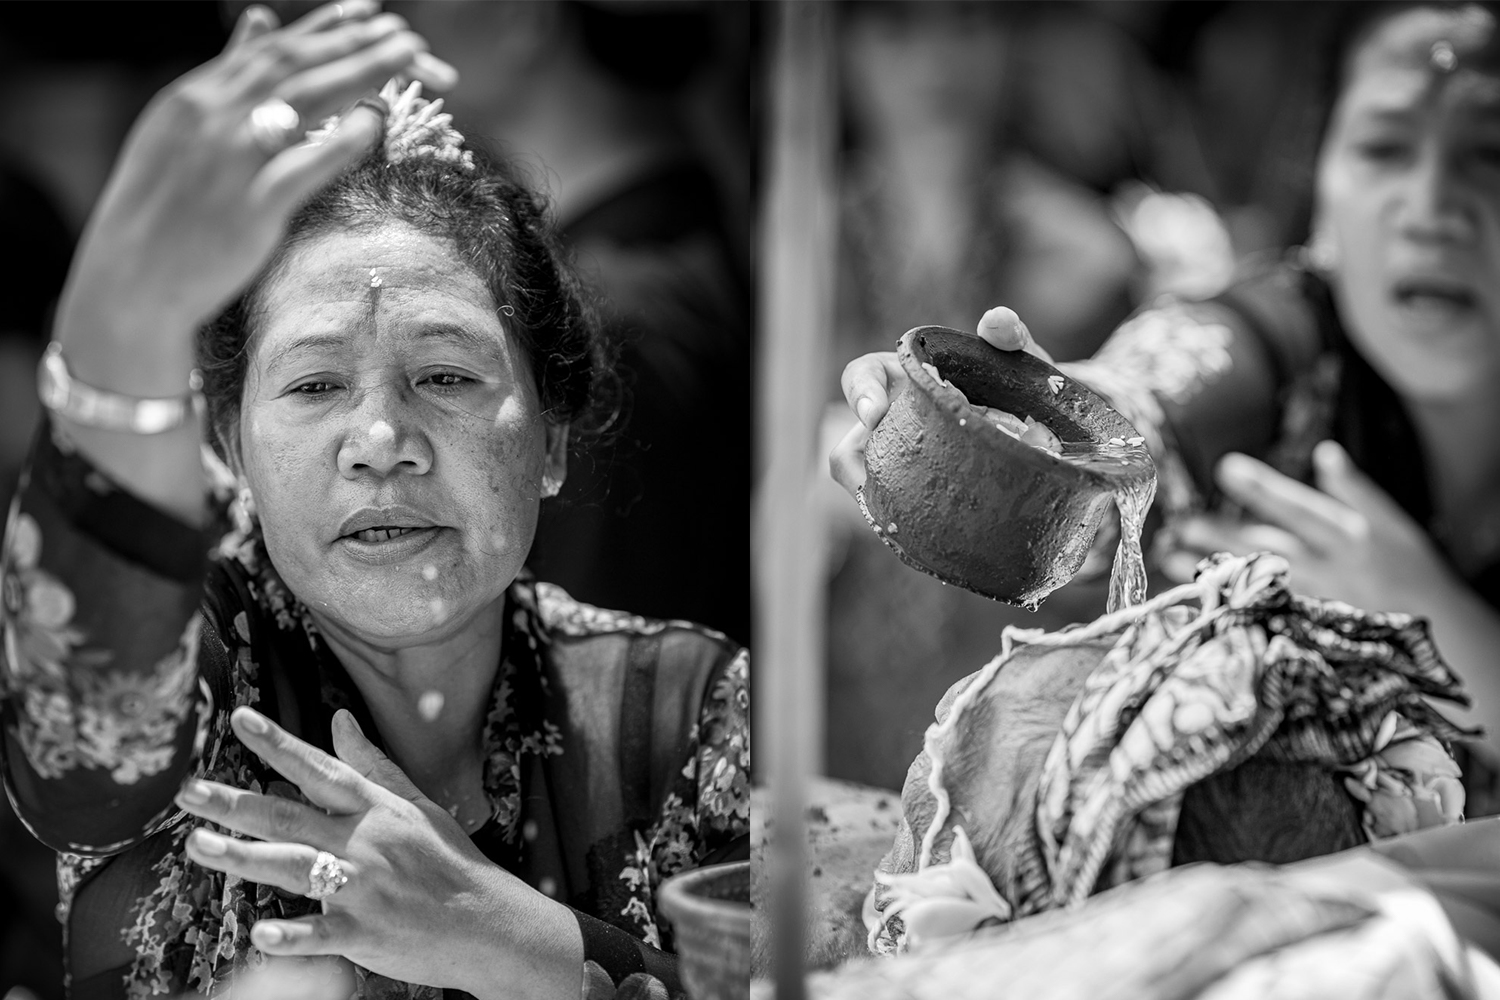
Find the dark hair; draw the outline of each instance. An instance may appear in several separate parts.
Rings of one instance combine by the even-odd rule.
[[[1174,866],[1203,861],[1225,864],[1253,861],[1283,864],[1330,854],[1366,843],[1361,810],[1333,770],[1315,763],[1290,763],[1253,757],[1236,767],[1213,775],[1185,789],[1173,844],[1172,862]]]
[[[1456,15],[1475,8],[1485,11],[1500,22],[1500,5],[1490,0],[1358,0],[1337,6],[1324,32],[1319,70],[1317,107],[1319,114],[1318,140],[1320,145],[1330,123],[1334,106],[1349,80],[1354,58],[1383,25],[1412,10],[1432,10]],[[1493,39],[1486,65],[1495,70]]]
[[[322,189],[296,212],[275,255],[241,296],[199,331],[197,353],[216,447],[226,458],[232,449],[262,289],[296,247],[329,232],[359,230],[398,220],[434,237],[451,240],[459,256],[484,280],[507,328],[526,353],[548,420],[568,423],[579,432],[572,439],[595,437],[611,426],[618,411],[618,379],[613,369],[614,355],[587,296],[553,230],[546,201],[523,182],[513,167],[475,154],[473,169],[430,157],[412,156],[390,163],[379,144],[359,162]]]
[[[1312,220],[1315,199],[1316,171],[1337,102],[1348,84],[1354,58],[1385,23],[1415,9],[1457,13],[1476,7],[1496,14],[1500,7],[1494,0],[1346,0],[1324,5],[1305,5],[1299,9],[1307,18],[1295,61],[1310,67],[1294,86],[1288,114],[1289,139],[1277,170],[1287,188],[1295,193],[1290,216],[1294,221],[1293,230],[1306,233]]]

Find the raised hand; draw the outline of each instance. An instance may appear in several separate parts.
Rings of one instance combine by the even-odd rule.
[[[302,132],[375,90],[389,77],[405,72],[440,90],[457,80],[450,67],[426,54],[426,43],[397,15],[380,13],[373,0],[349,0],[319,8],[290,26],[280,28],[270,10],[253,5],[244,12],[223,54],[169,85],[157,95],[134,126],[84,236],[62,303],[60,325],[65,341],[76,325],[145,340],[172,332],[185,339],[255,275],[278,242],[291,212],[303,199],[367,150],[381,132],[380,112],[355,108],[338,131],[321,143],[300,142]],[[288,132],[286,149],[268,148],[251,124],[255,108],[275,99],[286,102],[296,113],[301,126]],[[94,376],[82,359],[75,362],[82,377]]]
[[[1318,488],[1288,478],[1258,460],[1236,453],[1225,456],[1216,468],[1216,481],[1227,497],[1242,506],[1248,518],[1202,515],[1185,520],[1174,532],[1175,549],[1162,557],[1162,572],[1181,583],[1191,578],[1194,563],[1209,552],[1226,551],[1241,555],[1256,551],[1273,551],[1288,558],[1293,588],[1308,595],[1334,598],[1370,610],[1420,611],[1434,592],[1460,585],[1419,525],[1361,471],[1337,443],[1325,440],[1313,452]]]
[[[401,770],[365,738],[351,714],[342,710],[334,719],[335,758],[294,737],[257,712],[240,707],[230,719],[239,738],[302,791],[312,806],[198,779],[187,782],[176,800],[184,810],[254,839],[229,838],[200,827],[187,838],[188,855],[198,864],[305,896],[312,888],[311,873],[321,851],[334,855],[347,882],[322,901],[323,914],[292,920],[264,920],[251,929],[252,942],[269,956],[339,955],[395,980],[463,989],[479,997],[576,997],[581,987],[582,943],[576,920],[564,906],[540,894],[482,856],[454,818],[420,792]]]

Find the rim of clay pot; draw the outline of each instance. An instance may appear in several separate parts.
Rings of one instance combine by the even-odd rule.
[[[1052,365],[1025,351],[1001,350],[971,334],[941,326],[929,325],[914,328],[902,336],[897,349],[898,358],[913,387],[918,389],[955,424],[964,421],[959,429],[975,434],[988,446],[1000,450],[1008,460],[1046,471],[1050,476],[1109,489],[1154,477],[1155,469],[1144,444],[1130,445],[1128,440],[1141,436],[1134,426],[1092,389]],[[948,381],[958,384],[934,361],[925,341],[934,337],[979,363],[1016,370],[1038,386],[1037,397],[1025,414],[1046,425],[1065,444],[1105,445],[1113,436],[1127,441],[1126,448],[1141,460],[1104,469],[1071,463],[1043,449],[1021,441],[994,426],[973,404],[986,405],[1016,412],[1007,401],[959,401],[939,391],[939,385],[922,364],[933,364]],[[1042,389],[1054,375],[1063,379],[1062,389],[1083,400],[1102,422],[1115,424],[1115,434],[1092,431],[1052,400],[1062,401],[1063,393]]]
[[[659,905],[663,913],[675,924],[683,919],[723,929],[748,932],[751,917],[750,890],[750,861],[741,861],[706,866],[673,876],[663,883],[659,892]]]

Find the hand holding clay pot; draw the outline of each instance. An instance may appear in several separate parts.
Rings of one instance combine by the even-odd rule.
[[[841,384],[846,400],[861,422],[830,452],[830,470],[833,478],[853,496],[865,480],[865,448],[869,435],[889,409],[890,402],[906,386],[907,378],[894,351],[866,354],[850,362],[842,373]],[[1052,358],[1032,337],[1025,325],[1014,311],[1004,306],[997,306],[987,311],[978,322],[977,333],[980,338],[1000,350],[1022,350],[1052,364]]]

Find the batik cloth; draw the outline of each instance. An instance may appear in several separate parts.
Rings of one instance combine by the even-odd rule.
[[[926,734],[927,789],[937,808],[921,829],[905,824],[877,875],[866,917],[872,950],[888,954],[904,947],[915,913],[926,921],[918,936],[929,937],[1078,904],[1093,893],[1168,868],[1182,794],[1190,785],[1254,757],[1348,771],[1350,792],[1364,808],[1365,830],[1373,838],[1461,820],[1464,799],[1458,771],[1444,744],[1465,735],[1427,702],[1430,697],[1467,705],[1458,682],[1432,644],[1425,620],[1406,614],[1365,612],[1338,602],[1301,597],[1288,590],[1286,560],[1266,553],[1242,558],[1220,554],[1202,562],[1196,581],[1086,625],[1057,632],[1007,630],[1003,652],[977,675]],[[1084,683],[1046,757],[1034,800],[1016,803],[1036,816],[1005,881],[1015,887],[1009,898],[972,890],[975,857],[944,787],[945,762],[961,753],[954,738],[960,715],[979,698],[1018,645],[1063,647],[1112,636],[1115,643]]]

